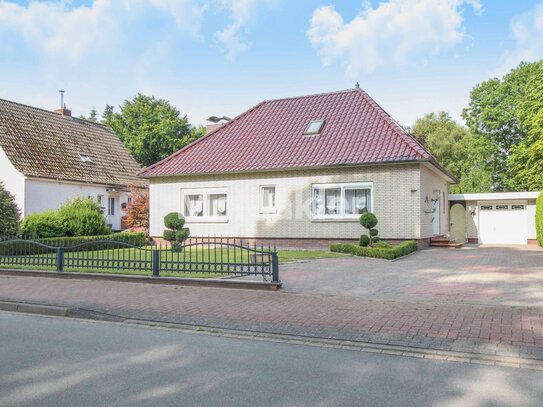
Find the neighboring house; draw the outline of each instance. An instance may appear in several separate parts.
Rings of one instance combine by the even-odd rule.
[[[525,244],[529,243],[536,244],[536,229],[535,214],[536,202],[539,192],[507,192],[503,193],[482,193],[452,194],[449,198],[451,202],[451,237],[460,242],[465,242],[487,244]]]
[[[104,125],[72,117],[68,109],[60,109],[52,112],[0,99],[0,181],[4,182],[7,189],[14,194],[23,216],[57,208],[69,199],[79,196],[87,196],[97,200],[103,207],[107,223],[115,230],[121,229],[121,220],[123,209],[129,198],[129,190],[130,186],[146,188],[148,183],[135,175],[141,169],[113,131]]]
[[[214,131],[139,173],[150,180],[150,224],[152,237],[163,234],[163,218],[168,212],[177,211],[185,216],[192,235],[218,235],[262,239],[318,239],[326,241],[358,238],[364,230],[358,221],[362,212],[369,211],[377,214],[379,234],[384,239],[417,239],[426,245],[432,236],[449,232],[448,205],[449,185],[456,180],[442,168],[428,151],[399,125],[374,101],[358,87],[350,90],[262,102]]]

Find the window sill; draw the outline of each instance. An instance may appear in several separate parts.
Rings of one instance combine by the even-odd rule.
[[[360,218],[356,217],[357,218],[312,218],[311,222],[318,223],[331,223],[329,222],[336,223],[358,223]]]
[[[261,209],[259,213],[262,214],[268,215],[271,214],[277,214],[277,210],[273,209]]]
[[[199,219],[195,218],[185,218],[186,224],[205,223],[228,223],[230,219],[226,218],[203,218]]]

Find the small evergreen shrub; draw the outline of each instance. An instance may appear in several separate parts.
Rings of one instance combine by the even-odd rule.
[[[359,241],[359,245],[363,247],[367,247],[370,243],[370,239],[369,236],[365,235],[361,235]]]
[[[373,246],[375,240],[378,234],[378,230],[374,228],[378,222],[377,218],[374,214],[370,212],[365,212],[367,213],[362,214],[360,218],[360,224],[369,231],[368,234],[369,243],[365,246]],[[360,241],[362,242],[362,237]]]
[[[21,233],[25,236],[36,239],[60,237],[65,236],[66,232],[62,219],[57,211],[47,211],[42,213],[32,214],[23,219],[21,226]]]
[[[385,248],[389,249],[394,247],[393,246],[387,243],[382,241],[377,241],[379,242],[374,242],[374,247],[379,248]]]
[[[388,247],[363,247],[352,244],[338,243],[331,245],[330,250],[333,252],[345,253],[360,256],[378,258],[392,260],[406,255],[417,250],[417,245],[415,241],[406,241],[397,245]]]
[[[536,202],[536,230],[537,238],[539,245],[543,247],[543,192],[541,192]]]
[[[19,230],[20,218],[20,211],[16,204],[14,196],[8,191],[4,187],[3,183],[0,182],[0,236],[13,236],[17,234]]]
[[[168,213],[164,218],[164,224],[167,229],[163,232],[163,238],[171,243],[172,250],[176,251],[180,250],[184,241],[188,238],[190,234],[190,230],[188,228],[184,228],[185,221],[185,217],[176,212]]]

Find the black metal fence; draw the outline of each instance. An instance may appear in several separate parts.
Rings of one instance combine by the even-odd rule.
[[[62,272],[92,272],[151,275],[155,277],[166,276],[197,277],[207,277],[232,276],[236,277],[253,276],[261,276],[265,281],[279,282],[279,269],[278,254],[275,247],[251,244],[241,239],[212,237],[192,237],[180,247],[173,247],[167,244],[157,245],[142,245],[140,241],[134,242],[107,240],[89,240],[80,242],[39,239],[0,239],[0,270],[42,270]]]

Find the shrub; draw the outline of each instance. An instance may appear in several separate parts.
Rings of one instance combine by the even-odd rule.
[[[362,214],[360,218],[360,224],[369,231],[369,236],[368,234],[369,241],[368,245],[364,245],[367,246],[373,246],[374,241],[378,234],[378,230],[374,228],[378,223],[377,217],[371,212],[367,212]]]
[[[172,250],[180,250],[183,242],[188,238],[190,234],[190,230],[187,228],[183,228],[185,222],[185,218],[181,215],[175,212],[167,214],[164,218],[164,223],[166,228],[170,230],[164,230],[163,238],[171,243],[172,247]]]
[[[417,250],[417,245],[415,241],[406,241],[394,246],[390,246],[389,248],[381,247],[363,247],[351,244],[346,244],[340,243],[336,244],[332,244],[330,250],[333,252],[337,252],[350,254],[367,257],[379,258],[391,260],[408,254]]]
[[[361,235],[359,241],[359,245],[363,247],[367,247],[369,245],[370,241],[370,240],[369,236],[365,235]]]
[[[369,230],[370,229],[372,229],[377,225],[378,221],[376,217],[373,213],[369,212],[365,212],[367,213],[362,214],[360,220],[361,225],[365,228]]]
[[[79,197],[69,201],[64,204],[59,208],[58,212],[63,224],[66,236],[92,236],[108,234],[110,231],[106,224],[100,205],[95,201],[90,198]]]
[[[543,247],[543,192],[541,192],[536,202],[536,228],[537,238],[539,245]]]
[[[374,247],[379,248],[393,248],[393,246],[387,243],[382,241],[379,241],[374,243]]]
[[[17,234],[19,230],[20,216],[20,212],[15,202],[14,196],[8,191],[4,187],[3,183],[0,182],[0,236],[12,236]]]
[[[31,238],[45,238],[60,237],[65,235],[65,228],[61,217],[57,211],[47,211],[42,213],[32,214],[23,219],[21,226],[21,232],[22,234]]]
[[[131,191],[131,200],[128,202],[125,210],[126,214],[123,220],[127,227],[132,229],[137,228],[149,228],[149,194],[147,189],[133,188]]]

